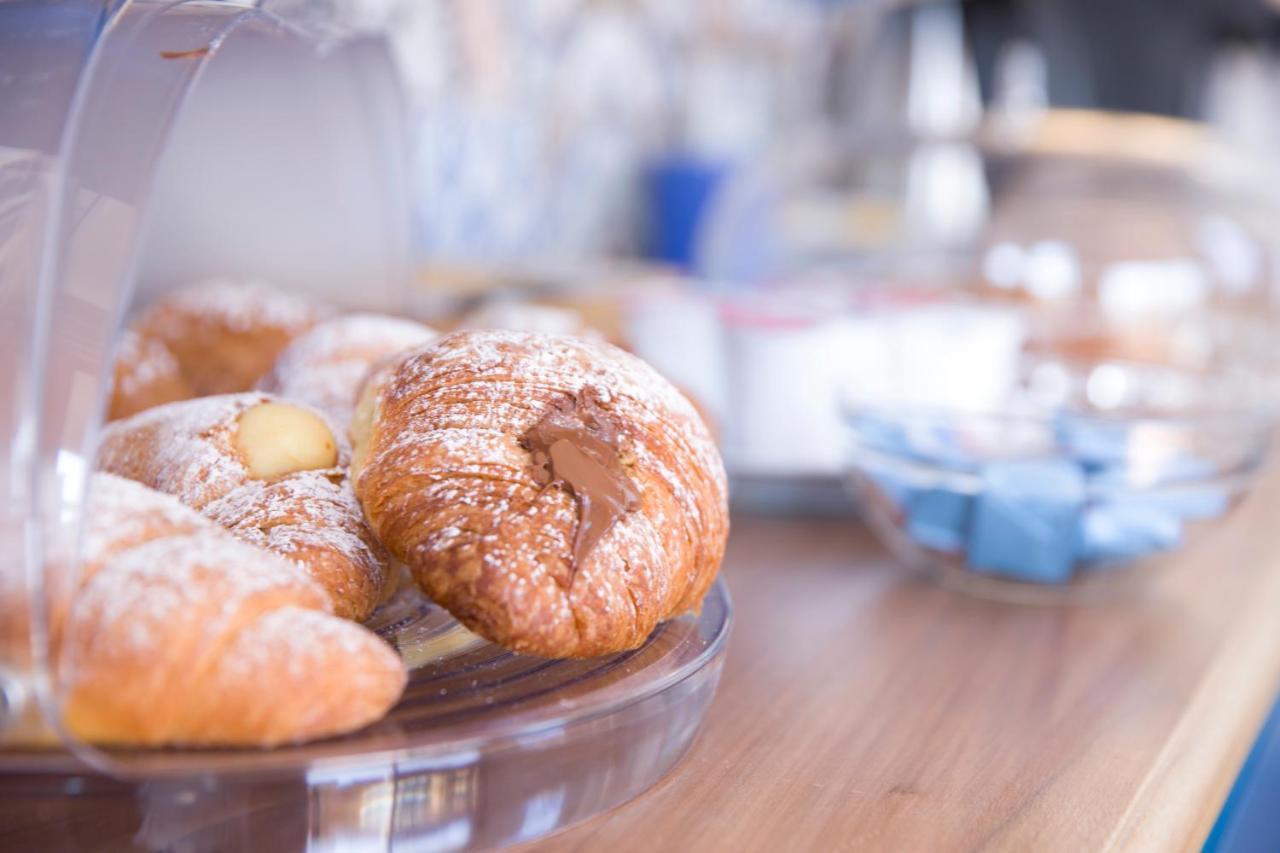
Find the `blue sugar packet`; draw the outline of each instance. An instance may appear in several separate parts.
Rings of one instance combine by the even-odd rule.
[[[945,467],[969,470],[976,468],[979,461],[964,446],[961,434],[956,428],[927,418],[913,418],[863,411],[851,417],[850,424],[860,444],[879,453]]]
[[[971,499],[964,494],[942,489],[930,489],[917,492],[908,500],[906,528],[909,537],[920,544],[934,550],[959,554],[964,549],[966,530],[970,508]]]
[[[895,456],[907,454],[908,448],[904,430],[900,423],[886,416],[867,413],[860,413],[852,418],[851,424],[859,442],[863,445],[877,452]]]
[[[1113,503],[1122,503],[1127,506],[1138,506],[1165,513],[1179,520],[1201,520],[1221,517],[1230,507],[1230,496],[1226,490],[1207,481],[1214,477],[1216,470],[1210,462],[1191,456],[1180,456],[1171,459],[1157,470],[1154,476],[1142,481],[1135,481],[1123,471],[1110,472],[1099,477],[1098,482],[1105,488],[1114,488]]]
[[[1089,472],[1122,468],[1126,462],[1130,437],[1130,429],[1128,425],[1075,414],[1061,413],[1055,420],[1055,431],[1059,445],[1067,456],[1078,462]]]
[[[1076,463],[1066,460],[1016,460],[989,464],[982,471],[982,490],[975,501],[966,557],[972,569],[1043,584],[1065,582],[1070,578],[1079,534],[1080,516],[1084,505],[1085,485],[1083,472]]]
[[[1082,560],[1102,562],[1133,559],[1176,548],[1182,543],[1182,522],[1177,516],[1157,507],[1126,501],[1099,504],[1086,510],[1081,520],[1079,555]]]
[[[1204,485],[1191,487],[1181,487],[1175,490],[1148,493],[1125,498],[1124,502],[1142,506],[1168,514],[1178,519],[1186,521],[1212,519],[1222,516],[1229,508],[1229,497],[1222,489]]]
[[[882,471],[866,471],[864,475],[882,495],[886,497],[894,506],[901,510],[905,510],[912,496],[916,491],[906,484],[898,477]]]
[[[1166,509],[1187,520],[1196,520],[1216,518],[1226,513],[1230,504],[1230,496],[1226,490],[1209,482],[1217,473],[1215,466],[1206,460],[1190,456],[1183,456],[1172,460],[1162,473],[1162,480],[1168,481],[1169,492],[1145,496],[1148,502]]]
[[[964,444],[961,432],[954,427],[927,421],[919,421],[903,425],[904,454],[917,461],[955,471],[975,471],[981,462]]]

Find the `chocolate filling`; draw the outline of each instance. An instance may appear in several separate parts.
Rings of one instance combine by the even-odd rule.
[[[579,521],[574,543],[574,572],[600,539],[622,515],[639,508],[640,494],[626,473],[619,457],[617,432],[599,402],[599,393],[592,388],[585,388],[574,397],[551,406],[525,434],[521,443],[532,455],[532,478],[543,488],[561,483],[575,495],[579,510]]]

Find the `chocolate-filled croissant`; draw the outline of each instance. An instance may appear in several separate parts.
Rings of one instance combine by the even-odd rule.
[[[369,523],[394,556],[405,562],[424,591],[475,632],[514,650],[552,657],[587,657],[638,647],[660,621],[699,607],[721,563],[728,531],[726,477],[712,438],[691,404],[668,382],[641,360],[611,345],[574,338],[506,331],[463,331],[404,356],[364,389],[352,426],[353,482]]]

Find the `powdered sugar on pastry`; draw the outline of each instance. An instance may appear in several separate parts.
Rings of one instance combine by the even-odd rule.
[[[139,315],[134,327],[143,335],[163,342],[176,358],[185,382],[196,397],[249,390],[268,372],[283,348],[301,332],[333,313],[330,309],[289,292],[278,290],[260,281],[242,282],[217,279],[180,290],[158,300]]]
[[[159,406],[123,421],[113,423],[104,429],[98,456],[98,468],[129,478],[176,497],[188,506],[199,509],[243,483],[247,477],[245,465],[232,448],[232,436],[238,416],[249,407],[272,400],[264,393],[249,392],[208,397]]]
[[[385,555],[361,520],[360,509],[349,486],[340,471],[305,471],[276,481],[250,481],[205,507],[204,513],[243,540],[261,546],[298,562],[338,601],[378,601],[385,579]]]
[[[116,362],[124,368],[117,370],[114,390],[128,396],[136,394],[141,390],[166,377],[175,377],[179,375],[178,363],[167,347],[158,340],[147,338],[132,330],[125,330],[120,337],[116,352]]]
[[[215,529],[149,541],[109,558],[80,591],[72,611],[72,622],[87,609],[96,612],[92,619],[116,626],[124,641],[119,648],[129,655],[160,654],[160,645],[170,639],[169,623],[182,621],[187,613],[203,613],[202,633],[216,635],[226,629],[223,620],[234,617],[250,598],[287,595],[306,602],[312,609],[328,610],[328,602],[322,591],[293,564]],[[216,650],[192,647],[190,660],[194,666],[201,653]],[[219,602],[217,609],[209,613],[209,601]]]
[[[312,663],[318,651],[331,660],[338,658],[351,658],[369,650],[381,650],[394,659],[395,653],[373,633],[348,621],[336,619],[321,611],[289,606],[268,613],[247,627],[240,638],[241,653],[227,656],[223,666],[230,671],[251,671],[260,669],[269,662],[284,663],[283,668],[276,669],[278,674],[289,680],[304,676],[313,669]]]
[[[107,417],[112,420],[125,417],[155,406],[193,396],[193,390],[182,374],[181,367],[175,355],[161,340],[143,335],[133,330],[125,330],[117,344],[112,375],[112,386]]]
[[[285,398],[305,403],[328,415],[341,434],[345,434],[359,386],[373,364],[389,356],[425,344],[436,338],[437,332],[415,321],[385,315],[353,314],[325,321],[297,337],[280,355],[272,372],[264,381],[262,387]]]
[[[258,391],[192,400],[153,409],[105,429],[98,459],[99,468],[137,481],[178,498],[243,539],[268,548],[298,562],[331,594],[336,614],[362,620],[377,604],[386,576],[385,553],[365,525],[347,480],[344,457],[338,459],[340,467],[297,471],[261,480],[254,479],[235,446],[240,415],[259,405],[279,402],[273,396]]]
[[[109,473],[97,472],[91,478],[81,561],[84,566],[96,566],[113,554],[153,538],[161,530],[166,536],[215,529],[209,520],[172,497],[133,481]]]
[[[660,424],[691,456],[698,470],[717,475],[723,486],[723,467],[717,452],[692,404],[650,365],[618,348],[573,338],[543,336],[511,331],[490,331],[464,340],[451,336],[428,348],[430,356],[410,358],[387,394],[417,394],[420,410],[447,394],[456,405],[432,412],[431,418],[411,424],[399,437],[392,439],[391,447],[408,447],[423,440],[422,432],[452,431],[434,437],[448,451],[480,458],[493,458],[475,444],[492,440],[490,424],[502,423],[509,442],[511,427],[528,429],[541,407],[530,403],[528,392],[538,387],[553,392],[576,394],[587,384],[601,391],[601,403],[615,402],[626,414]],[[689,512],[699,512],[687,479],[677,467],[657,463],[655,469]],[[646,461],[661,463],[651,456]]]
[[[56,680],[65,724],[77,736],[92,742],[131,744],[272,745],[351,730],[379,718],[397,700],[407,676],[397,655],[371,632],[329,614],[329,597],[298,565],[274,553],[239,540],[171,498],[104,473],[93,477],[86,533],[86,565],[97,564],[52,625]]]
[[[322,322],[296,339],[280,356],[279,367],[286,372],[326,363],[353,359],[369,361],[424,344],[438,337],[438,333],[429,327],[409,319],[387,315],[369,314],[349,314]]]
[[[261,279],[240,280],[212,279],[184,288],[165,300],[168,304],[185,312],[218,321],[232,331],[239,333],[249,332],[263,326],[300,330],[309,327],[325,311],[310,300],[280,289]],[[161,330],[172,333],[181,333],[181,327],[161,325]]]
[[[407,677],[398,654],[374,634],[357,625],[311,610],[286,605],[263,615],[241,629],[218,658],[209,678],[211,691],[244,684],[263,684],[282,694],[306,697],[306,701],[283,704],[245,703],[225,709],[252,722],[273,741],[298,740],[298,731],[321,733],[334,730],[333,718],[347,720],[346,728],[371,722],[382,716],[402,692]]]
[[[619,349],[592,341],[520,332],[457,332],[408,355],[375,392],[373,430],[354,456],[366,459],[355,484],[367,516],[393,554],[410,565],[423,588],[475,631],[513,648],[554,656],[592,655],[639,645],[659,620],[699,605],[720,563],[727,531],[726,483],[722,465],[709,433],[690,403],[652,368]],[[618,516],[581,560],[574,557],[582,509],[574,486],[556,481],[541,487],[534,476],[535,459],[527,440],[533,427],[554,411],[565,411],[570,437],[579,416],[603,464],[600,436],[606,436],[630,485],[639,496],[637,507]]]

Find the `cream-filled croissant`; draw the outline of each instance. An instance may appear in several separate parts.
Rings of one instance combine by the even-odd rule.
[[[386,553],[366,526],[347,479],[346,462],[330,425],[316,411],[258,391],[188,400],[154,408],[105,428],[99,451],[97,467],[174,496],[251,544],[263,546],[301,564],[330,596],[335,614],[356,620],[366,618],[380,600],[387,577]]]
[[[612,345],[579,339],[518,332],[464,330],[401,357],[366,384],[352,425],[354,486],[371,527],[394,556],[408,565],[421,588],[473,631],[515,650],[553,657],[586,657],[635,647],[643,643],[659,621],[698,608],[720,565],[728,530],[726,479],[721,460],[706,427],[688,401],[648,365]]]

